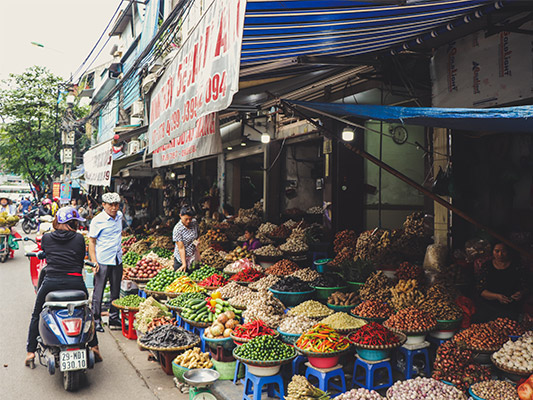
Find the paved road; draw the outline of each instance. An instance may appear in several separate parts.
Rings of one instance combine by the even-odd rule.
[[[10,259],[0,266],[0,399],[15,400],[36,399],[45,400],[74,398],[79,399],[159,399],[137,374],[136,370],[120,350],[113,336],[107,333],[99,335],[100,347],[105,361],[96,365],[95,369],[88,371],[83,387],[74,395],[64,391],[60,372],[50,377],[46,368],[39,365],[33,370],[23,366],[25,347],[29,321],[35,297],[29,274],[29,263],[23,255],[23,250],[18,250],[14,259]]]

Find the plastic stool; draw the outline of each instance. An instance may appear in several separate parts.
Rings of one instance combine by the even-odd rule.
[[[138,290],[138,296],[143,298],[147,298],[147,296],[146,292],[143,291],[145,290],[139,289]]]
[[[239,383],[238,382],[238,377],[241,364],[243,364],[245,369],[245,374],[247,374],[247,368],[246,364],[241,363],[241,361],[237,359],[236,362],[236,364],[233,382],[235,384]],[[244,378],[239,381],[244,384],[245,382],[245,378]]]
[[[298,374],[302,363],[304,363],[308,361],[308,358],[305,356],[301,355],[297,355],[297,356],[292,362],[292,375],[294,375]]]
[[[280,374],[278,374],[271,376],[257,376],[250,373],[247,368],[244,383],[243,400],[261,400],[263,389],[263,385],[267,387],[268,398],[276,396],[284,400],[284,393],[285,393],[283,380]],[[279,391],[274,390],[274,384],[277,384]]]
[[[328,258],[328,254],[325,252],[312,252],[312,260],[313,262],[318,259],[323,259]]]
[[[449,340],[451,339],[442,339],[436,338],[430,335],[428,335],[426,339],[427,339],[428,342],[437,346],[438,347]]]
[[[318,388],[326,393],[330,387],[334,389],[338,390],[342,393],[346,392],[346,386],[344,372],[342,368],[342,365],[338,364],[334,367],[325,369],[313,367],[310,363],[304,364],[308,367],[305,376],[308,381],[310,377],[316,377],[318,380]],[[342,387],[329,381],[335,377],[340,377]]]
[[[414,367],[414,360],[415,356],[420,355],[424,356],[424,372],[427,377],[430,377],[431,373],[430,372],[429,357],[428,348],[430,344],[428,342],[424,342],[423,344],[417,345],[412,346],[406,345],[400,347],[397,351],[405,356],[405,361],[406,365],[404,371],[405,379],[412,379],[417,373]],[[420,347],[423,345],[425,347]]]
[[[205,328],[192,327],[192,333],[196,334],[200,337],[201,341],[201,351],[204,352],[205,352],[206,344],[203,334],[205,330]]]
[[[138,311],[124,310],[120,310],[122,331],[123,336],[131,340],[136,340],[137,338],[136,330],[134,328],[135,315]]]
[[[393,385],[392,370],[390,360],[389,358],[378,361],[369,361],[361,359],[358,355],[355,362],[352,380],[352,388],[356,385],[363,387],[369,390],[376,390],[389,387]],[[385,369],[389,377],[387,383],[379,385],[374,385],[375,375],[376,372]],[[365,371],[365,375],[357,376],[357,367],[362,367]]]

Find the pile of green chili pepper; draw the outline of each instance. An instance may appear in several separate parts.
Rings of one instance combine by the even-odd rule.
[[[328,325],[318,323],[312,329],[302,334],[296,343],[297,347],[303,350],[320,353],[328,353],[340,351],[347,349],[350,344],[346,338],[338,333]]]

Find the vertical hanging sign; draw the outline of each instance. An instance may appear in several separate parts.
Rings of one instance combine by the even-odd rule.
[[[176,56],[157,84],[152,94],[150,110],[150,122],[148,134],[148,151],[153,152],[185,132],[195,128],[197,121],[208,114],[225,109],[231,104],[233,96],[238,90],[241,51],[246,0],[214,0],[203,15],[193,31],[186,40]]]
[[[113,159],[112,156],[113,151],[112,148],[112,141],[107,141],[92,148],[85,153],[83,157],[84,159],[84,164],[85,172],[84,174],[86,183],[95,186],[110,186]]]

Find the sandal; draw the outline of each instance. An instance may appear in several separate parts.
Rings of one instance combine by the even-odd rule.
[[[25,361],[25,366],[29,367],[32,369],[36,368],[35,367],[35,353],[28,353],[26,358]]]

